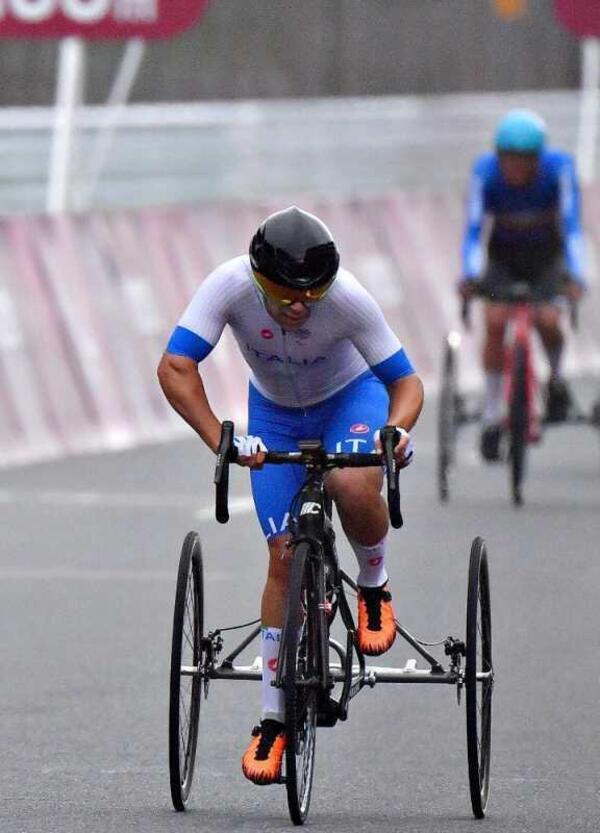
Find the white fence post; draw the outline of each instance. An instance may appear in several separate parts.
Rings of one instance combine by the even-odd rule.
[[[83,208],[89,208],[118,126],[119,121],[125,107],[142,62],[145,50],[145,41],[139,37],[128,41],[125,50],[118,72],[115,78],[103,112],[103,119],[90,154],[90,163],[85,174],[85,180],[80,181],[81,190],[78,199],[78,205]]]
[[[53,140],[51,152],[50,167],[47,197],[47,210],[53,213],[65,211],[70,207],[70,187],[76,160],[76,144],[75,140],[77,107],[83,102],[83,84],[85,65],[85,44],[81,38],[70,37],[62,40],[60,44]]]
[[[600,93],[600,39],[591,37],[582,40],[581,51],[582,70],[581,75],[580,102],[577,154],[578,167],[582,181],[587,184],[591,183],[595,177],[595,167],[597,151],[598,122]]]

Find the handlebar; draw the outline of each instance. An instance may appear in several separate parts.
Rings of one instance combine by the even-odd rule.
[[[403,519],[400,506],[399,469],[393,451],[400,437],[398,430],[393,426],[385,426],[381,431],[383,454],[363,453],[331,453],[324,450],[319,441],[305,440],[298,443],[299,451],[289,452],[271,451],[265,452],[265,463],[274,464],[297,464],[329,471],[334,468],[385,467],[387,478],[387,497],[390,522],[395,529],[403,526]],[[220,523],[226,523],[229,519],[228,501],[229,479],[229,465],[237,460],[238,453],[233,443],[234,433],[234,424],[230,421],[223,421],[214,478],[216,489],[216,520]]]

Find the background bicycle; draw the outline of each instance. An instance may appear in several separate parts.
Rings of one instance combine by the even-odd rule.
[[[545,418],[545,405],[534,356],[532,337],[532,295],[528,284],[514,282],[501,293],[494,287],[493,300],[510,305],[511,318],[506,336],[503,392],[505,404],[500,456],[508,463],[510,493],[514,504],[518,506],[523,502],[523,484],[529,447],[540,442],[547,427],[553,425],[595,425],[594,414],[587,415],[574,399],[566,416],[558,422]],[[454,331],[445,336],[443,347],[440,389],[438,404],[437,475],[439,499],[443,502],[449,500],[451,477],[457,461],[457,440],[460,427],[480,420],[480,411],[469,406],[459,384],[459,359],[461,340],[460,334]],[[473,296],[483,298],[491,297],[484,282],[479,282],[473,289]],[[470,301],[463,306],[463,321],[469,327]],[[576,306],[571,308],[571,322],[574,330],[577,322]]]

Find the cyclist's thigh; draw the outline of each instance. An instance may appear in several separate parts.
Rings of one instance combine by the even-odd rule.
[[[558,309],[562,308],[565,299],[560,295],[566,276],[566,267],[563,255],[553,259],[549,262],[543,265],[534,273],[531,287],[534,303],[542,305],[551,305]]]
[[[489,303],[495,303],[502,304],[502,300],[496,300],[496,298],[501,299],[507,288],[513,283],[521,279],[514,269],[507,263],[500,260],[490,259],[483,276],[483,283],[485,284],[487,299]]]
[[[535,305],[534,319],[535,325],[540,331],[545,331],[553,330],[560,326],[561,313],[562,309],[561,298],[557,298],[552,302],[540,302]]]
[[[486,301],[484,316],[486,329],[490,337],[495,336],[502,337],[509,318],[510,308],[508,304],[490,301]]]
[[[329,411],[323,430],[323,441],[327,451],[336,452],[368,453],[374,450],[374,443],[373,439],[375,431],[386,424],[389,407],[389,397],[385,385],[372,372],[367,372],[334,396],[329,404]]]
[[[334,398],[323,433],[323,441],[328,451],[351,453],[368,453],[374,450],[374,433],[386,424],[389,410],[389,397],[384,384],[369,371],[347,387]],[[353,504],[359,508],[364,501],[370,501],[374,492],[378,492],[381,488],[383,477],[381,468],[349,468],[332,471],[328,476],[327,487],[334,500],[338,500],[341,491],[352,496]]]
[[[259,522],[264,533],[267,538],[286,532],[288,524],[288,514],[291,502],[304,481],[304,467],[292,465],[266,465],[263,469],[251,471],[251,481],[252,493]],[[248,430],[251,435],[261,437],[268,449],[280,451],[298,451],[297,441],[302,437],[302,417],[291,409],[281,408],[274,403],[270,403],[255,391],[251,391],[249,402]]]

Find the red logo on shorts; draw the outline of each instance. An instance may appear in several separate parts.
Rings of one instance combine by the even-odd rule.
[[[369,433],[370,429],[368,425],[363,423],[356,423],[350,427],[350,433],[362,434]]]
[[[277,671],[278,663],[278,658],[275,657],[268,660],[267,665],[270,671],[274,672]]]
[[[368,564],[372,566],[377,566],[382,563],[383,557],[381,556],[379,557],[374,557],[368,560]]]
[[[270,329],[266,328],[265,328],[261,330],[261,334],[262,338],[269,340],[273,338],[274,338],[274,334]]]

